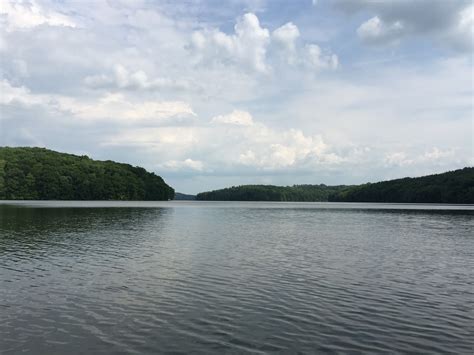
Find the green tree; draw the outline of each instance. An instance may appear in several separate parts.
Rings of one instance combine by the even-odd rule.
[[[162,178],[141,168],[110,161],[95,161],[86,156],[79,156],[56,152],[41,148],[20,148],[0,147],[0,198],[7,199],[67,199],[90,200],[163,200],[174,199],[174,190],[164,182]]]

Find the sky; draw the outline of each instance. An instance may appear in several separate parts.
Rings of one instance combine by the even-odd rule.
[[[241,184],[353,184],[436,173],[474,165],[473,48],[474,5],[471,1],[417,0],[382,1],[354,0],[258,0],[160,1],[132,0],[88,1],[38,0],[20,1],[0,0],[0,146],[39,146],[59,151],[139,165],[161,176],[179,192],[192,193]]]

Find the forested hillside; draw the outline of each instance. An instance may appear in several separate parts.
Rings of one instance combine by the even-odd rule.
[[[471,167],[439,174],[415,178],[406,178],[367,184],[350,187],[334,194],[329,195],[329,201],[343,202],[383,202],[406,203],[463,203],[470,204],[474,203],[474,168]]]
[[[197,200],[232,201],[291,201],[310,202],[327,201],[330,194],[335,194],[348,186],[328,186],[322,185],[304,185],[284,186],[262,185],[250,185],[236,186],[208,192],[199,193],[196,197]]]
[[[196,198],[196,196],[195,195],[187,194],[176,192],[174,198],[174,200],[195,200]]]
[[[0,199],[22,200],[29,199],[52,200],[163,200],[174,199],[174,190],[164,182],[162,178],[141,168],[111,161],[95,161],[86,156],[79,156],[57,152],[41,148],[20,148],[0,147]]]
[[[474,168],[471,167],[445,173],[415,178],[406,178],[374,183],[350,186],[300,185],[289,186],[251,185],[235,186],[214,191],[198,193],[196,200],[247,201],[306,201],[364,202],[425,203],[465,203],[470,204],[474,203]]]

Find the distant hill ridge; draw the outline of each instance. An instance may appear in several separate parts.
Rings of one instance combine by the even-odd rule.
[[[0,199],[13,200],[123,200],[166,200],[174,198],[174,189],[167,185],[161,177],[149,172],[142,168],[111,161],[99,161],[93,160],[86,156],[80,156],[57,152],[42,148],[18,147],[0,147]]]
[[[229,188],[200,193],[196,195],[196,200],[207,200],[246,201],[290,201],[303,202],[328,201],[329,195],[334,194],[347,188],[349,186],[329,186],[321,184],[322,185],[301,185],[285,186],[263,185],[251,185],[233,186]]]
[[[343,202],[382,202],[405,203],[441,203],[464,204],[474,204],[474,167],[467,167],[462,169],[420,177],[412,178],[408,177],[404,178],[374,183],[369,183],[357,186],[350,187],[330,196],[328,201]]]
[[[196,198],[196,196],[195,195],[187,194],[176,192],[175,195],[174,200],[195,200]]]
[[[439,203],[474,204],[474,167],[466,167],[466,168],[444,173],[414,178],[405,178],[380,182],[349,186],[304,185],[284,186],[262,185],[246,185],[238,186],[200,193],[196,196],[196,200],[247,201],[284,201],[317,202],[321,201],[346,202],[382,202],[405,203]]]

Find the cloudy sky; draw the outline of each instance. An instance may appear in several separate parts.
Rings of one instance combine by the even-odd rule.
[[[32,0],[20,1],[0,0],[0,146],[41,146],[60,151],[88,155],[95,159],[110,159],[142,166],[159,174],[178,191],[189,193],[247,183],[295,184],[304,183],[348,184],[440,172],[474,164],[473,136],[473,40],[474,8],[471,1],[455,0],[344,1],[340,0],[184,1],[96,0],[92,1]]]

